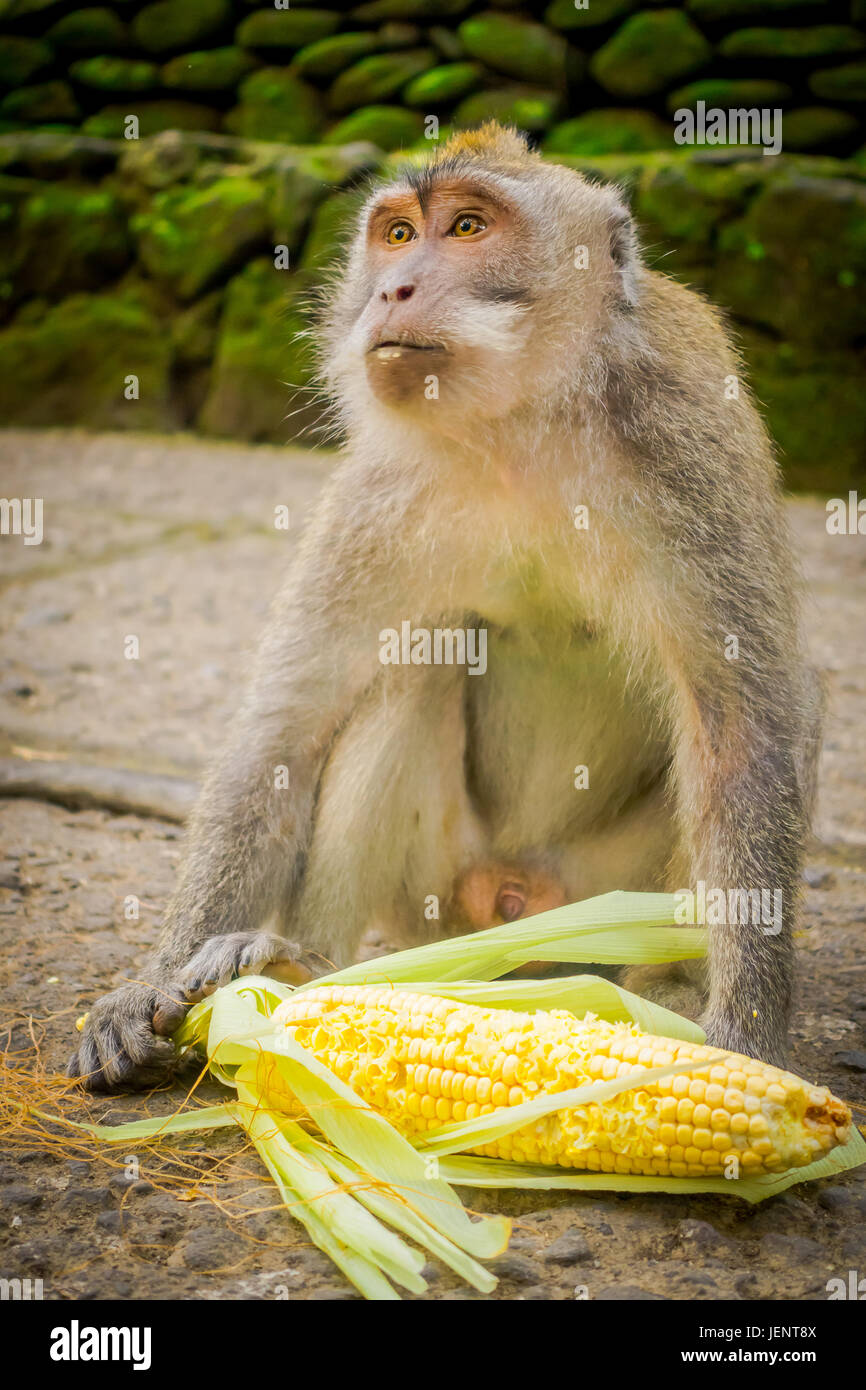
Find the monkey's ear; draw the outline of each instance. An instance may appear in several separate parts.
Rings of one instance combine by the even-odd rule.
[[[620,283],[623,303],[632,308],[638,301],[638,275],[640,263],[640,251],[636,229],[630,212],[620,204],[616,204],[611,211],[608,224],[609,246],[610,255]]]

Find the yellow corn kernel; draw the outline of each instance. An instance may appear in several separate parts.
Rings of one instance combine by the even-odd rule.
[[[691,1043],[644,1034],[636,1024],[602,1022],[591,1015],[581,1021],[562,1009],[531,1014],[483,1008],[405,990],[323,985],[307,989],[280,1004],[274,1014],[300,1043],[345,1079],[355,1092],[409,1136],[520,1104],[528,1097],[553,1094],[602,1078],[636,1075],[635,1086],[603,1103],[558,1111],[474,1150],[497,1158],[545,1163],[595,1172],[698,1176],[723,1172],[728,1159],[737,1158],[744,1171],[757,1173],[802,1166],[848,1138],[851,1118],[847,1107],[827,1090],[763,1063]],[[688,1062],[689,1070],[647,1085],[640,1077],[644,1067]],[[284,1089],[275,1096],[274,1105],[292,1104]]]

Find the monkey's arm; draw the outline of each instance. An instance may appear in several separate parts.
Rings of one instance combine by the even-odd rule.
[[[703,1021],[710,1043],[784,1065],[793,976],[793,936],[803,844],[808,824],[791,745],[794,721],[757,718],[745,707],[720,719],[720,709],[684,695],[681,728],[674,769],[687,861],[691,870],[688,882],[675,885],[696,892],[700,883],[725,895],[721,922],[709,918],[709,998]]]
[[[777,1062],[784,1060],[793,971],[793,934],[801,861],[808,827],[820,718],[817,684],[802,652],[797,569],[786,526],[775,464],[766,432],[742,380],[740,365],[710,307],[675,284],[653,277],[646,294],[651,316],[647,333],[657,343],[654,360],[614,375],[612,393],[627,447],[639,469],[654,538],[644,551],[647,569],[636,605],[669,685],[677,810],[691,881],[674,887],[764,891],[768,920],[710,926],[707,1030],[710,1042]]]
[[[308,978],[314,965],[302,948],[260,930],[291,898],[301,877],[310,840],[317,785],[332,739],[380,668],[378,632],[392,616],[392,577],[379,528],[359,522],[346,482],[336,479],[309,530],[285,587],[274,603],[244,703],[219,760],[210,771],[189,828],[187,853],[156,951],[142,971],[143,981],[105,995],[92,1009],[69,1072],[87,1077],[90,1087],[148,1084],[174,1057],[168,1038],[182,1017],[185,1004],[231,976],[276,961]]]

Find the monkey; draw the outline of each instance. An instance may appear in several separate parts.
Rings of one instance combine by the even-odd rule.
[[[488,122],[381,180],[370,193],[320,319],[322,375],[346,440],[266,623],[245,693],[191,820],[184,862],[144,984],[124,985],[95,1004],[68,1070],[92,1089],[149,1085],[173,1065],[171,1034],[190,1003],[240,973],[270,969],[295,982],[351,962],[370,923],[421,941],[616,889],[677,891],[695,885],[782,893],[780,929],[739,922],[712,925],[706,962],[630,968],[625,985],[698,1012],[711,1045],[784,1063],[793,985],[793,932],[820,738],[821,690],[801,638],[801,587],[783,509],[779,467],[722,316],[700,294],[647,266],[620,190],[544,160],[517,131]],[[383,661],[383,635],[409,621],[414,629],[485,632],[488,658],[483,675],[454,660]]]

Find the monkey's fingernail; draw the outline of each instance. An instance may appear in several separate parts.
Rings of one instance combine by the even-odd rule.
[[[313,971],[297,961],[284,961],[272,963],[261,972],[266,976],[287,983],[297,985],[309,982],[314,976]]]

